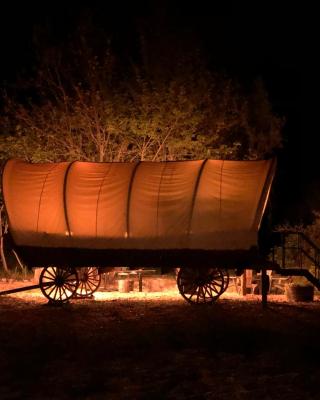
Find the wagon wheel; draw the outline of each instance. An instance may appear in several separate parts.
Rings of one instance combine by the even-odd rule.
[[[230,279],[228,270],[226,269],[221,269],[221,271],[223,275],[223,289],[221,293],[221,294],[225,292],[227,289],[228,288]]]
[[[39,282],[40,288],[45,297],[49,299],[49,301],[56,304],[63,303],[67,302],[74,294],[79,284],[78,274],[75,268],[69,267],[65,268],[53,267],[47,267],[42,270],[40,275]]]
[[[79,284],[75,293],[75,297],[82,298],[87,298],[92,296],[95,291],[99,288],[101,280],[101,276],[97,267],[86,267],[84,268],[79,268],[78,271],[79,280]]]
[[[226,287],[225,284],[225,278],[224,273],[221,269],[215,268],[196,268],[186,267],[180,269],[177,279],[177,283],[180,294],[190,303],[195,304],[209,304],[214,302],[222,294]]]

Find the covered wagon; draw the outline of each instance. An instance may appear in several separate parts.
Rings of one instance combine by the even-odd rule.
[[[95,278],[87,273],[81,275],[81,271],[102,271],[106,268],[121,266],[133,268],[153,267],[178,268],[177,284],[180,292],[187,301],[198,303],[211,302],[217,299],[227,286],[227,270],[231,268],[241,270],[246,268],[261,269],[266,261],[259,255],[258,242],[258,232],[268,199],[275,170],[275,159],[255,161],[235,161],[213,160],[132,163],[126,162],[100,163],[80,162],[42,163],[33,164],[17,160],[10,160],[5,164],[2,175],[3,195],[9,229],[16,251],[29,267],[44,267],[40,277],[40,288],[49,299],[56,301],[65,301],[73,296],[80,284],[89,283]]]

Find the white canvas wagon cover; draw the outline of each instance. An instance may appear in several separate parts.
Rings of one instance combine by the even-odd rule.
[[[257,235],[270,190],[275,167],[275,160],[251,161],[234,161],[212,160],[168,162],[106,163],[71,162],[34,164],[16,160],[8,160],[3,171],[3,193],[11,234],[17,246],[27,246],[99,249],[185,249],[224,250],[249,249],[257,244]]]

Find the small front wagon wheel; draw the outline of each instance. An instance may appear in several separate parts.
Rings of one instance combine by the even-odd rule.
[[[47,267],[42,270],[40,275],[39,282],[40,288],[44,296],[49,299],[49,301],[56,304],[63,303],[67,302],[73,296],[76,291],[79,283],[78,275],[74,267],[69,267],[63,268],[55,267]]]
[[[218,299],[225,289],[225,280],[223,271],[218,268],[198,268],[186,267],[180,269],[177,278],[177,285],[180,293],[189,303],[196,304],[211,304]]]

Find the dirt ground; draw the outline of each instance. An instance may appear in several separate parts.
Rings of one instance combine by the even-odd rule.
[[[98,292],[94,300],[74,300],[62,307],[49,306],[38,290],[0,297],[0,400],[15,399],[140,399],[181,399],[250,400],[279,399],[302,400],[320,399],[320,301],[317,297],[313,303],[287,303],[283,296],[270,296],[268,309],[263,310],[258,296],[247,295],[246,300],[234,293],[229,293],[212,306],[202,307],[188,305],[175,290],[158,293],[136,293]],[[0,283],[0,290],[8,289],[16,283]]]

